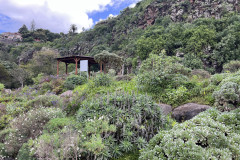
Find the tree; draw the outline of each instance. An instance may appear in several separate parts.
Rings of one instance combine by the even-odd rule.
[[[34,20],[32,20],[31,25],[31,30],[30,28],[31,32],[34,32],[36,29],[36,24]]]
[[[70,27],[69,33],[71,34],[75,34],[76,33],[78,29],[76,25],[74,24],[73,23]]]
[[[34,75],[35,76],[36,76],[41,73],[47,74],[48,75],[52,75],[56,73],[57,65],[57,61],[54,59],[57,58],[59,55],[59,53],[53,50],[47,49],[43,49],[40,51],[35,53],[33,57],[33,58],[28,65],[29,70],[31,70]]]
[[[109,53],[109,52],[105,50],[101,52],[101,53],[94,56],[95,61],[99,63],[101,66],[103,63],[104,67],[104,73],[106,73],[106,69],[110,69],[110,67],[114,67],[116,68],[122,65],[123,61],[122,58],[114,53]]]
[[[15,68],[11,70],[10,74],[19,82],[21,83],[21,86],[23,89],[24,83],[28,77],[28,75],[27,71],[26,71],[23,69],[19,67],[20,68]]]
[[[26,34],[29,33],[29,31],[25,24],[20,28],[19,27],[18,33],[22,33],[20,34],[24,35]]]

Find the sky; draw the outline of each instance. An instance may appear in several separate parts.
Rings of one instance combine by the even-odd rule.
[[[25,23],[29,29],[32,21],[34,21],[36,25],[36,28],[48,29],[53,32],[58,33],[62,32],[67,33],[69,30],[71,24],[76,24],[78,28],[78,32],[81,32],[82,28],[88,29],[93,27],[96,23],[109,17],[115,16],[119,15],[120,11],[127,7],[134,7],[136,3],[141,0],[0,0],[0,33],[5,32],[17,32],[20,27]]]

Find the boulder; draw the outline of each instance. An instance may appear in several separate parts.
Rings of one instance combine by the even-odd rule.
[[[161,109],[163,114],[166,115],[170,114],[172,111],[172,107],[170,105],[164,104],[158,104],[158,105]]]
[[[65,92],[60,95],[60,97],[72,97],[73,95],[73,91],[69,90]]]
[[[172,117],[178,122],[180,122],[191,119],[195,116],[204,111],[212,107],[208,106],[209,105],[202,105],[194,103],[189,103],[178,107],[175,109],[173,111]]]

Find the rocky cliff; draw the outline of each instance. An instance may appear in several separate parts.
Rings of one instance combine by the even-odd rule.
[[[138,20],[138,26],[141,28],[146,28],[146,26],[154,24],[155,20],[160,17],[169,16],[170,16],[171,20],[176,22],[177,21],[183,21],[190,22],[198,18],[210,18],[212,17],[217,19],[221,18],[224,14],[231,12],[238,12],[240,9],[239,5],[238,0],[156,0],[158,1],[153,1],[144,11],[144,16]]]

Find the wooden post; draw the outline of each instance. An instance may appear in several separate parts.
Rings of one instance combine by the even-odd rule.
[[[105,63],[103,64],[104,70],[104,74],[106,74],[107,73],[106,68],[106,64]]]
[[[65,63],[66,67],[66,76],[68,73],[68,63]]]
[[[89,62],[88,63],[88,68],[89,80],[90,78],[90,68],[91,66]]]
[[[57,77],[59,74],[59,61],[58,59],[57,66]]]
[[[76,67],[75,71],[75,75],[79,74],[78,73],[78,63],[79,59],[75,58],[74,60],[75,60]]]
[[[102,62],[100,62],[100,73],[102,73]]]

